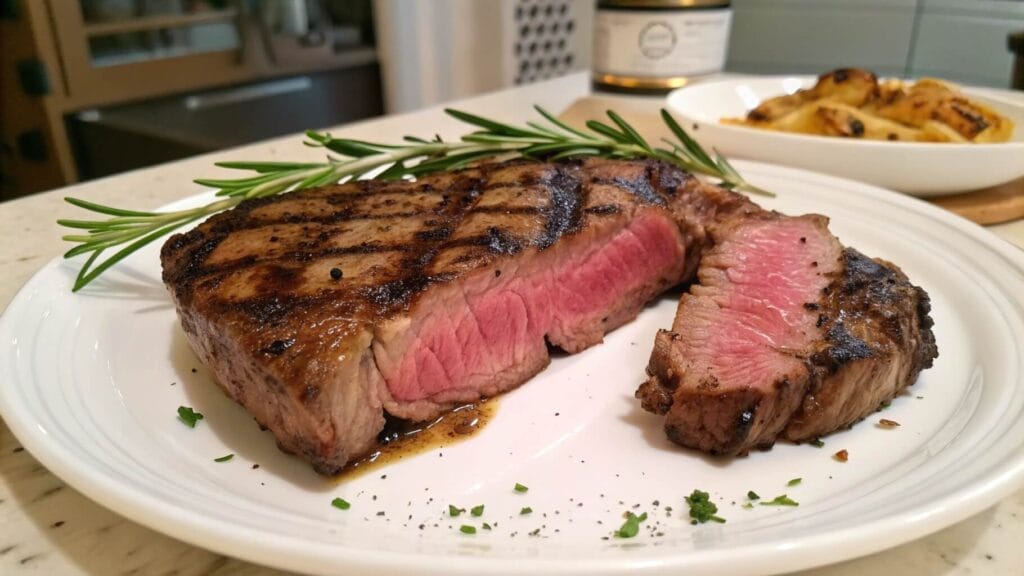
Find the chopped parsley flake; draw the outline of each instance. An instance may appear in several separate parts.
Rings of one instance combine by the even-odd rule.
[[[337,497],[332,500],[331,504],[336,508],[343,510],[347,510],[352,506],[349,502],[339,497]]]
[[[748,491],[747,496],[748,500],[759,500],[760,496],[756,493],[753,491]]]
[[[517,482],[514,487],[515,492],[523,493],[527,492],[529,489],[528,487],[522,484]]]
[[[818,439],[816,439],[808,443],[811,445],[818,448],[821,448],[825,446],[825,444],[822,440]]]
[[[520,515],[525,515],[530,514],[533,512],[531,507],[522,507],[520,511]]]
[[[690,508],[689,514],[691,518],[691,524],[704,523],[710,521],[724,523],[726,520],[714,514],[718,511],[717,505],[710,501],[709,495],[706,491],[694,490],[690,496],[684,497]]]
[[[203,414],[195,411],[190,407],[180,406],[177,411],[179,418],[183,423],[193,429],[198,421],[204,418]]]
[[[476,533],[476,529],[474,526],[470,525],[461,525],[459,531],[465,534],[474,534]]]
[[[214,461],[219,463],[226,462],[227,462],[233,459],[234,455],[233,453],[221,457],[215,458]]]
[[[787,486],[795,486],[801,484],[802,480],[802,478],[793,478],[787,482]]]
[[[461,513],[465,512],[465,508],[459,508],[453,505],[449,505],[448,510],[450,517],[458,517]]]
[[[640,523],[645,521],[647,517],[646,511],[638,516],[628,511],[626,513],[626,520],[619,529],[615,532],[614,536],[621,538],[631,538],[636,536],[639,531]]]
[[[770,501],[764,501],[760,502],[760,505],[765,506],[799,506],[799,503],[788,497],[788,496],[784,494],[776,497]]]
[[[470,512],[472,516],[477,517],[481,516],[483,514],[485,507],[484,505],[480,505],[473,507]]]
[[[751,509],[754,507],[752,502],[746,502],[740,507],[747,509]]]
[[[879,409],[879,410],[883,410],[889,408],[891,405],[891,401],[887,400],[882,402],[881,403]]]
[[[491,525],[485,522],[482,524],[482,528],[486,530],[490,530],[492,529]]]

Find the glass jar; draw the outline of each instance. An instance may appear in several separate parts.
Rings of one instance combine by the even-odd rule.
[[[732,13],[729,0],[598,0],[594,30],[593,65],[593,80],[595,87],[609,90],[645,93],[662,93],[683,86],[693,77],[722,71],[725,63]]]

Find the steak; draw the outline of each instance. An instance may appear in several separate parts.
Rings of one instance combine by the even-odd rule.
[[[736,194],[702,183],[675,167],[652,161],[594,160],[560,163],[520,161],[486,165],[404,181],[360,181],[249,201],[215,216],[188,233],[171,237],[162,248],[163,273],[191,347],[213,373],[219,386],[273,433],[281,449],[307,458],[320,473],[332,473],[375,448],[387,414],[406,420],[430,420],[459,404],[493,396],[521,384],[550,363],[549,344],[573,353],[602,341],[604,333],[632,319],[656,294],[693,276],[701,254],[709,245],[708,226],[760,209]]]
[[[789,217],[766,212],[725,221],[710,231],[714,245],[703,258],[698,271],[698,282],[682,297],[672,331],[659,331],[648,369],[649,378],[635,393],[646,410],[666,415],[665,430],[671,441],[719,455],[744,454],[752,448],[770,448],[778,438],[800,441],[810,440],[855,423],[901,392],[938,356],[926,292],[910,283],[897,266],[843,247],[827,228],[827,218],[815,215]]]

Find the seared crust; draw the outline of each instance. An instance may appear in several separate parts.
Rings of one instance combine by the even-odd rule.
[[[878,409],[881,404],[894,398],[915,381],[921,371],[931,367],[938,353],[930,316],[930,299],[924,290],[912,284],[899,267],[882,259],[871,259],[850,247],[843,252],[844,272],[823,294],[818,322],[824,337],[824,346],[810,358],[812,376],[807,394],[786,428],[783,436],[794,441],[811,440],[854,423]]]

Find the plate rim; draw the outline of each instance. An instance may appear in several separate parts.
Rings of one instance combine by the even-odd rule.
[[[83,471],[69,447],[51,443],[32,433],[32,423],[15,411],[9,378],[0,385],[0,415],[20,442],[52,473],[93,501],[133,521],[193,545],[276,568],[318,571],[310,562],[327,559],[342,560],[352,570],[374,569],[427,574],[507,574],[510,568],[485,557],[446,557],[443,564],[425,564],[421,561],[438,557],[416,552],[397,554],[388,551],[347,548],[284,538],[268,530],[254,530],[218,520],[198,519],[142,490],[109,482],[111,477],[88,467]],[[785,551],[775,541],[701,554],[705,562],[696,566],[684,556],[662,556],[653,562],[648,558],[520,559],[514,571],[555,570],[565,574],[587,574],[632,572],[667,573],[684,568],[705,569],[715,564],[715,554],[726,554],[743,567],[742,559],[758,559],[757,572],[794,570],[834,563],[891,548],[931,533],[978,513],[1024,485],[1024,455],[993,466],[985,480],[966,489],[946,494],[916,519],[880,519],[809,537],[797,537]],[[865,189],[885,200],[907,206],[930,219],[937,219],[970,235],[995,253],[1024,269],[1024,252],[989,231],[927,202],[873,185],[803,169],[737,160],[736,165],[785,177],[787,173],[815,179],[825,185],[833,183]],[[22,308],[48,272],[58,267],[63,260],[59,255],[40,268],[16,293],[0,318],[0,335],[14,335],[12,328],[16,311]],[[811,559],[811,552],[841,543],[825,561]],[[296,548],[306,550],[304,562],[293,562]],[[14,369],[6,362],[2,371],[9,375]],[[196,194],[167,205],[194,200]],[[336,569],[335,564],[320,569]]]

